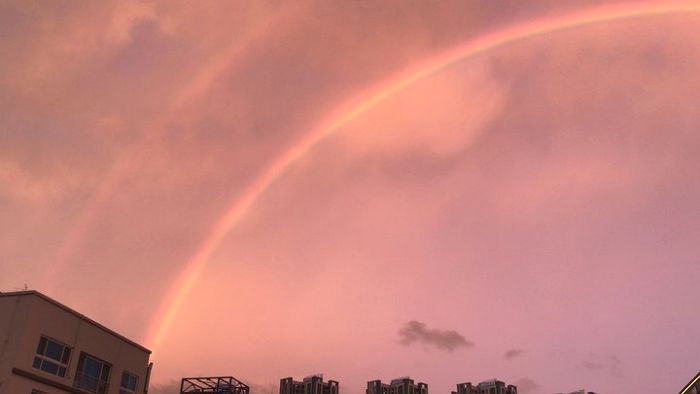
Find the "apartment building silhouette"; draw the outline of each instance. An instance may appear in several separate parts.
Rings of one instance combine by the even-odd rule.
[[[503,382],[496,379],[479,382],[478,384],[474,385],[470,382],[457,384],[457,391],[453,391],[452,394],[517,394],[517,387],[513,385],[507,385]]]
[[[415,383],[409,376],[397,378],[392,380],[390,384],[381,383],[381,380],[375,380],[367,382],[366,394],[428,394],[428,384],[421,382]]]
[[[280,380],[280,394],[339,394],[339,382],[332,380],[324,383],[322,374],[316,374],[305,377],[302,381],[296,381],[291,377],[284,378]]]

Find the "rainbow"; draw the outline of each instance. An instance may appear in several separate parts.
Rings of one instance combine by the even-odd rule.
[[[661,2],[601,6],[565,15],[547,17],[513,25],[500,30],[482,35],[419,63],[377,84],[339,106],[321,121],[316,128],[305,134],[287,150],[274,160],[215,223],[204,242],[188,261],[162,299],[160,307],[152,321],[147,333],[145,343],[157,353],[179,309],[189,293],[207,261],[228,233],[241,219],[262,194],[293,164],[308,153],[315,144],[406,87],[457,62],[502,46],[526,39],[569,29],[624,19],[674,14],[700,13],[700,1],[682,2],[665,1]]]
[[[143,147],[157,142],[167,129],[168,123],[173,122],[196,99],[205,95],[210,91],[216,80],[246,55],[249,50],[259,41],[275,31],[277,25],[297,11],[289,2],[284,5],[276,8],[276,12],[256,25],[253,29],[206,62],[199,71],[180,91],[176,93],[163,113],[144,128],[143,139],[135,148],[125,154],[109,171],[63,240],[53,257],[52,263],[44,274],[43,283],[48,284],[44,291],[50,292],[54,289],[49,286],[56,285],[55,277],[77,251],[109,199],[120,184],[139,167],[143,154]]]

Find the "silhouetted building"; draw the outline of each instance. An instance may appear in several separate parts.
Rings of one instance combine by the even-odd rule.
[[[428,384],[421,382],[416,384],[409,376],[393,379],[390,384],[383,383],[379,380],[369,381],[367,384],[366,394],[428,394]]]
[[[0,393],[16,394],[23,393],[41,394],[82,393],[105,394],[141,394],[147,392],[149,377],[152,365],[149,361],[151,351],[124,337],[62,304],[36,291],[21,291],[17,292],[0,293]]]
[[[481,382],[475,386],[470,382],[462,383],[457,385],[457,392],[453,391],[452,394],[517,394],[517,387],[513,385],[507,385],[503,382],[496,379]]]
[[[249,394],[249,386],[231,376],[221,376],[217,377],[199,377],[183,378],[181,381],[180,394],[195,393],[228,394]]]
[[[322,374],[316,374],[304,378],[303,381],[294,381],[292,377],[284,378],[280,380],[280,394],[339,394],[339,382],[332,380],[324,383]]]

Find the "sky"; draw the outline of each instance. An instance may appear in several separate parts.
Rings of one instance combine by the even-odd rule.
[[[249,384],[254,394],[275,393],[280,378],[320,373],[339,382],[343,394],[362,394],[367,381],[407,375],[428,383],[432,394],[449,393],[457,383],[500,378],[526,394],[564,392],[583,388],[602,393],[678,390],[696,373],[700,319],[697,311],[700,244],[700,133],[700,75],[700,2],[471,0],[430,2],[262,1],[251,2],[53,2],[7,1],[0,3],[0,290],[36,289],[154,350],[153,394],[176,393],[182,376],[232,375]]]

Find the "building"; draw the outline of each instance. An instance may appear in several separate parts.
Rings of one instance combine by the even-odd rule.
[[[322,373],[305,377],[302,381],[294,381],[292,377],[284,378],[280,380],[280,394],[339,394],[339,384],[337,381],[331,380],[324,382]]]
[[[453,391],[450,393],[455,394],[477,394],[479,393],[478,388],[479,387],[475,386],[470,382],[467,382],[463,383],[457,384],[457,391]]]
[[[376,380],[367,382],[366,394],[428,394],[428,384],[421,382],[416,384],[409,376],[397,378],[392,380],[390,384],[381,383],[381,380]]]
[[[471,382],[457,384],[457,391],[451,392],[454,394],[517,394],[517,387],[513,385],[507,385],[503,382],[496,379],[484,381],[474,386]]]
[[[152,364],[149,360],[151,351],[58,302],[36,291],[0,293],[0,394],[138,394],[146,393]]]

